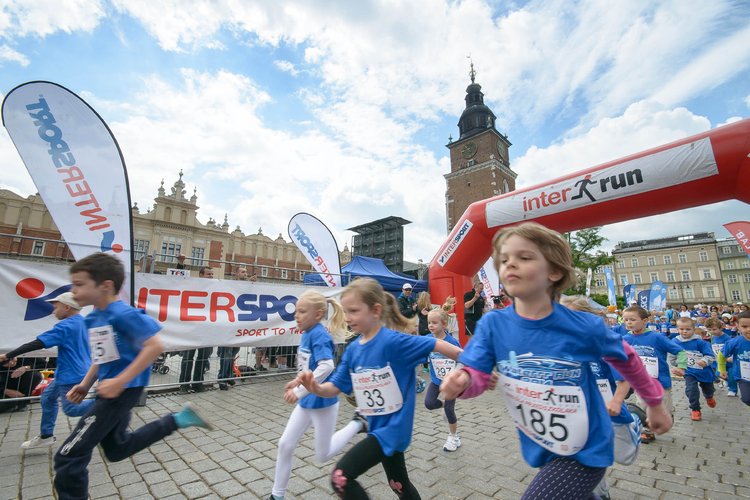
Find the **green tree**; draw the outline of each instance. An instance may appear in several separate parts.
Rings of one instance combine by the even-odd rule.
[[[606,239],[599,234],[602,227],[594,227],[565,234],[571,246],[574,267],[578,270],[579,278],[574,286],[565,292],[567,294],[585,294],[586,288],[586,275],[589,268],[593,270],[600,266],[605,266],[614,262],[615,258],[599,248]]]

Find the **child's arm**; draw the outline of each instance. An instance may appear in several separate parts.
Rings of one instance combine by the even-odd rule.
[[[611,416],[618,416],[621,412],[623,403],[631,388],[630,384],[626,381],[617,381],[617,387],[611,400],[606,405],[608,412]]]
[[[285,386],[285,392],[283,398],[286,402],[292,404],[311,393],[302,385],[299,376],[294,379]],[[314,379],[318,382],[325,380],[334,370],[333,359],[326,359],[318,362],[316,369],[312,372]]]
[[[78,404],[82,402],[88,393],[98,376],[98,364],[92,364],[81,382],[70,389],[66,395],[67,399],[72,402]]]
[[[486,390],[491,387],[491,375],[470,367],[463,366],[461,369],[453,370],[444,378],[440,386],[440,391],[443,395],[445,400],[451,400],[459,398],[464,399],[472,398],[481,394]]]
[[[627,358],[625,361],[614,358],[607,357],[603,359],[616,369],[646,403],[649,406],[656,406],[661,403],[663,396],[663,389],[656,379],[650,377],[637,354],[630,345],[623,341],[623,345]]]
[[[149,366],[153,363],[164,350],[164,345],[159,335],[155,334],[143,342],[143,347],[136,357],[122,372],[112,379],[107,379],[100,382],[97,387],[97,395],[106,399],[112,399],[118,397],[123,391],[126,385]]]
[[[464,351],[460,348],[443,340],[437,339],[433,351],[437,352],[453,360],[457,360],[459,355]]]
[[[311,393],[323,397],[335,397],[341,392],[339,388],[330,382],[326,382],[321,385],[315,378],[312,371],[305,371],[298,376],[299,382]]]

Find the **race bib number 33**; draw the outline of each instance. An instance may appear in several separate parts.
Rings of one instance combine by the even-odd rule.
[[[562,456],[570,456],[580,451],[586,444],[589,432],[589,424],[586,400],[582,389],[577,386],[552,386],[520,381],[501,374],[500,380],[503,396],[509,412],[517,427],[532,440],[547,450]]]
[[[350,374],[351,375],[358,411],[365,416],[390,414],[400,410],[403,405],[403,398],[391,366]]]

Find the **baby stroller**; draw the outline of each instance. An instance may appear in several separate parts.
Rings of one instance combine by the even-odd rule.
[[[166,365],[166,361],[168,356],[174,353],[161,353],[158,357],[153,363],[151,369],[152,373],[158,373],[163,375],[168,373],[170,371],[170,367]]]

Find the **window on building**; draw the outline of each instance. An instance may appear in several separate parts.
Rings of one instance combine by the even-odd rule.
[[[728,274],[727,277],[729,283],[737,283],[738,281],[738,276],[735,274]]]
[[[663,258],[664,264],[668,264],[666,265],[672,264],[672,259],[671,255],[664,255]]]
[[[268,268],[266,267],[261,267],[261,277],[265,277],[264,278],[268,277]]]
[[[734,261],[727,261],[725,267],[725,269],[735,269],[735,265]]]
[[[674,282],[675,280],[675,276],[674,271],[666,271],[666,280],[669,282]]]
[[[649,266],[654,266],[656,265],[656,261],[655,257],[651,256],[652,257],[648,257],[647,261]]]
[[[304,281],[304,273],[305,272],[301,271],[299,272],[298,273],[298,280],[300,281]]]
[[[44,253],[44,246],[45,246],[44,242],[40,241],[34,241],[33,244],[32,251],[32,255],[42,256]]]
[[[192,247],[191,254],[191,266],[199,266],[203,267],[207,265],[204,260],[205,256],[205,249],[200,247]]]
[[[638,259],[636,258],[632,258],[631,261],[631,267],[635,268],[638,267]]]
[[[744,269],[746,268],[750,268],[750,259],[746,259],[742,261],[742,266],[740,266]]]
[[[683,253],[679,253],[681,254],[678,254],[678,259],[679,263],[687,263],[687,255]]]
[[[746,298],[750,299],[750,289],[748,289],[747,291],[747,295],[748,297]]]
[[[633,273],[633,283],[636,284],[641,284],[642,282],[640,273]]]
[[[715,287],[711,286],[705,288],[705,296],[708,298],[716,298],[716,292]]]
[[[739,290],[732,290],[731,293],[732,300],[735,301],[741,300],[741,295]]]
[[[604,274],[604,267],[602,266],[597,266],[595,269],[595,273],[600,274]]]
[[[620,260],[617,260],[617,268],[621,269],[626,267],[624,261]]]
[[[281,269],[280,275],[281,279],[288,279],[288,271],[285,269]]]
[[[707,262],[708,260],[708,255],[706,251],[700,251],[699,254],[699,260],[702,262]]]
[[[691,288],[688,288],[684,289],[684,297],[687,299],[693,299],[695,298],[693,289]]]
[[[619,278],[620,284],[623,286],[627,285],[627,276],[625,275],[620,275]]]
[[[604,280],[600,279],[596,279],[595,281],[596,283],[595,287],[603,287],[604,285]]]
[[[655,282],[659,280],[658,273],[659,272],[650,272],[650,281],[651,283]]]
[[[668,293],[670,301],[671,300],[677,300],[679,297],[678,292],[679,291],[673,288],[669,288]]]
[[[134,244],[134,252],[133,252],[135,260],[140,260],[144,255],[148,254],[150,242],[149,240],[134,239]]]
[[[164,262],[173,263],[177,263],[176,258],[181,252],[181,242],[175,238],[171,237],[168,237],[163,240],[162,244],[161,253],[158,260]]]
[[[744,273],[743,276],[743,281],[747,283],[750,282],[750,273]]]
[[[731,247],[725,246],[723,247],[722,248],[722,254],[731,254]]]
[[[702,273],[703,279],[711,279],[713,278],[713,274],[711,269],[709,268],[705,268],[707,269],[702,269]]]
[[[691,274],[689,270],[683,270],[681,271],[682,281],[691,281]]]

